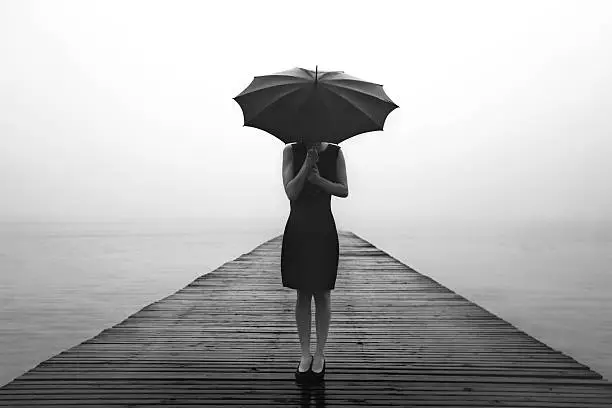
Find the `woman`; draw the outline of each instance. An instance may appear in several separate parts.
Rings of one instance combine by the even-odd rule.
[[[281,260],[281,272],[283,286],[297,290],[295,316],[301,348],[301,359],[295,374],[296,380],[323,379],[325,368],[324,349],[327,338],[331,314],[330,303],[330,292],[335,286],[339,255],[339,246],[336,225],[331,210],[331,196],[348,197],[348,188],[344,157],[339,145],[325,142],[298,142],[285,145],[283,153],[283,167],[282,172],[285,191],[290,201],[290,214],[285,227],[282,243]],[[317,343],[314,356],[310,354],[311,312],[311,298],[315,298]]]

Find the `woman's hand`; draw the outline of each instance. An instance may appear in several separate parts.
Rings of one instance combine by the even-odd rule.
[[[318,184],[321,178],[318,168],[315,163],[315,165],[312,168],[307,178],[310,183],[314,184]]]
[[[307,152],[306,161],[308,169],[310,170],[314,167],[315,167],[318,160],[318,151],[316,147],[312,147],[314,148],[310,148]]]

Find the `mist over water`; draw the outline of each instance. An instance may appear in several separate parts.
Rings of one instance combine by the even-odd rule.
[[[353,229],[356,233],[404,263],[511,323],[528,334],[584,363],[608,379],[612,379],[612,314],[605,312],[612,309],[612,222],[608,221],[533,221],[488,223],[484,222],[414,222],[382,227],[365,222]]]
[[[59,223],[0,223],[0,384],[5,383],[52,356],[96,335],[105,328],[113,326],[145,306],[177,291],[198,277],[241,255],[278,233],[272,228],[264,226],[226,223],[222,226],[212,221],[198,222],[176,222]]]
[[[266,240],[282,234],[285,219],[253,220],[252,225],[227,219],[191,221],[151,221],[104,223],[0,223],[0,384],[6,383],[43,361],[98,334],[149,304],[173,293],[200,276],[249,251]],[[513,324],[529,334],[598,371],[607,379],[612,378],[612,317],[603,311],[612,310],[612,297],[608,289],[612,287],[612,229],[610,223],[556,222],[498,225],[405,220],[394,225],[364,220],[346,224],[338,221],[338,228],[352,231],[404,263]]]

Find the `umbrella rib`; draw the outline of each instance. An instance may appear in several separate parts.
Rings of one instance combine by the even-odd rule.
[[[344,96],[332,91],[333,90],[328,90],[330,93],[345,100],[345,101],[355,109],[359,111],[365,115],[371,122],[375,124],[376,127],[382,129],[382,126],[365,111],[355,104],[350,100]]]
[[[257,92],[264,91],[269,89],[276,88],[284,86],[303,86],[303,83],[283,83],[285,84],[267,85],[264,87],[258,88],[241,94],[237,96],[240,97],[253,94]]]
[[[277,74],[261,75],[253,77],[256,78],[266,78],[264,79],[277,77],[284,78],[290,78],[296,80],[300,80],[306,82],[308,81],[304,78],[299,77],[286,74],[278,73]]]
[[[324,77],[331,75],[336,74],[344,74],[344,71],[319,71],[321,74],[320,78],[319,76],[319,81],[323,81],[327,78]],[[334,80],[333,78],[332,80]]]
[[[299,67],[299,69],[305,73],[314,81],[315,78],[314,71],[312,71]]]
[[[302,90],[304,88],[296,88],[298,89],[291,90],[275,97],[272,101],[267,104],[256,113],[252,115],[250,120],[245,123],[248,123],[257,116],[261,114],[266,110],[270,108],[273,105],[281,100],[294,92]]]
[[[295,67],[295,68],[279,72],[270,75],[272,75],[287,76],[295,78],[299,78],[304,80],[309,81],[312,79],[312,75],[308,75],[305,69],[300,67]]]
[[[356,90],[352,88],[342,86],[338,84],[334,84],[330,82],[324,82],[325,86],[329,86],[334,87],[351,92],[370,97],[382,102],[394,104],[386,95],[382,89],[381,90],[385,95],[388,99],[384,99],[378,96],[363,90]]]
[[[324,82],[328,83],[332,81],[341,81],[354,82],[363,84],[372,85],[382,86],[384,85],[380,84],[359,79],[355,78],[350,78],[343,77],[339,78],[333,78],[326,81]]]

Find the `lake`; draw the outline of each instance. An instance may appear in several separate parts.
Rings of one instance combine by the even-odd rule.
[[[184,287],[198,277],[239,256],[265,241],[282,233],[285,219],[274,221],[233,222],[229,221],[83,222],[26,222],[0,223],[0,385],[4,385],[41,362],[96,335],[146,306]],[[362,220],[347,226],[338,224],[338,228],[350,230],[414,269],[478,304],[536,338],[584,363],[608,379],[612,377],[612,225],[599,223],[538,222],[501,226],[497,225],[422,221],[377,222]]]

